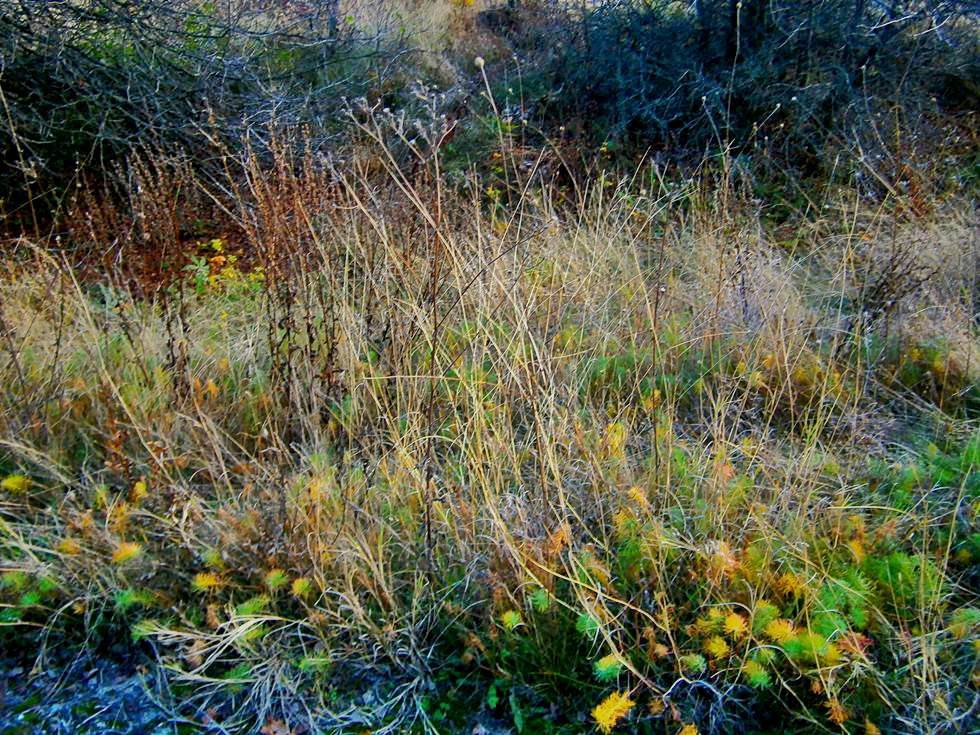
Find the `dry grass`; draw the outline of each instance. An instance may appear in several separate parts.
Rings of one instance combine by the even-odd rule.
[[[774,241],[751,201],[726,176],[708,169],[688,180],[647,165],[628,178],[598,177],[570,197],[507,155],[508,190],[446,189],[432,151],[419,142],[419,166],[393,121],[367,114],[359,123],[372,146],[336,165],[317,159],[248,160],[230,172],[226,191],[188,180],[218,205],[231,239],[171,255],[124,238],[80,270],[68,254],[27,242],[0,282],[3,394],[0,461],[9,481],[0,497],[4,621],[36,630],[40,665],[48,644],[78,635],[80,620],[91,640],[125,631],[158,658],[186,713],[211,711],[230,730],[272,718],[338,732],[463,731],[477,715],[510,718],[527,732],[580,732],[594,725],[660,733],[695,723],[704,734],[742,727],[965,732],[976,713],[976,494],[975,383],[978,369],[973,275],[976,223],[968,203],[954,201],[916,220],[843,199],[795,230],[792,244]],[[173,242],[167,211],[180,217],[171,178],[145,176],[132,208],[158,214],[139,226]],[[89,217],[91,249],[109,243]]]

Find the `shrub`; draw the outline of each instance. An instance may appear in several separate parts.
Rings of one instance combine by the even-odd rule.
[[[151,145],[170,151],[180,148],[196,153],[213,145],[214,137],[237,148],[247,143],[260,147],[270,126],[308,126],[322,142],[337,134],[338,114],[345,97],[385,92],[384,61],[403,49],[397,33],[390,33],[383,16],[378,28],[358,28],[340,14],[338,2],[283,3],[279,10],[268,12],[259,4],[236,2],[226,5],[195,0],[168,2],[109,0],[50,3],[45,0],[27,0],[7,6],[0,16],[2,67],[0,76],[5,112],[0,118],[0,160],[4,163],[3,186],[22,197],[5,205],[14,212],[25,196],[46,195],[45,206],[56,205],[66,185],[82,172],[101,176],[139,149]]]
[[[980,71],[971,37],[976,32],[976,8],[968,3],[885,4],[852,0],[821,0],[816,3],[708,0],[687,4],[662,1],[603,0],[574,9],[555,3],[551,14],[559,20],[541,26],[541,34],[553,33],[529,56],[539,64],[535,72],[547,78],[547,94],[538,100],[538,114],[549,123],[549,129],[584,130],[594,142],[616,141],[633,147],[688,151],[698,158],[705,149],[733,147],[736,152],[763,152],[807,174],[834,157],[822,154],[826,145],[852,139],[851,130],[869,131],[877,124],[870,118],[900,102],[903,118],[911,125],[922,111],[958,111],[974,109]]]

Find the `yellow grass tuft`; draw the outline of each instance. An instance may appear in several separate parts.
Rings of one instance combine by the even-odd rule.
[[[31,486],[30,479],[23,475],[13,474],[5,477],[0,483],[0,488],[14,495],[20,495],[26,493]]]
[[[112,554],[112,562],[116,564],[123,564],[136,558],[142,554],[143,548],[141,544],[134,542],[122,542],[117,545]]]
[[[223,581],[219,575],[209,572],[203,572],[195,574],[191,583],[191,588],[198,592],[209,592],[215,590],[223,585]]]
[[[595,722],[600,731],[607,734],[611,732],[621,720],[627,716],[636,703],[626,694],[621,692],[613,692],[591,711]]]

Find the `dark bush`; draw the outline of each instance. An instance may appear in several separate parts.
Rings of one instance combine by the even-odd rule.
[[[553,35],[536,53],[537,73],[546,78],[550,92],[541,99],[538,114],[549,126],[586,131],[593,139],[700,154],[707,147],[741,149],[764,140],[770,153],[804,165],[818,165],[826,142],[846,138],[852,129],[866,127],[869,117],[892,103],[900,103],[905,117],[914,120],[920,110],[953,113],[976,109],[978,84],[976,2],[878,2],[863,0],[818,0],[810,3],[773,0],[697,0],[688,4],[658,0],[600,0],[570,11],[557,2],[551,16],[563,19],[545,26]]]

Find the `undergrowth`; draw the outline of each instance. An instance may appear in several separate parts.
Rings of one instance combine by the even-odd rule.
[[[954,196],[923,215],[893,198],[871,210],[860,195],[838,187],[788,234],[763,226],[764,210],[723,158],[686,177],[650,162],[624,178],[608,174],[563,191],[500,132],[499,177],[490,188],[473,176],[450,188],[440,176],[438,130],[409,130],[392,114],[367,107],[354,117],[362,141],[346,158],[328,158],[283,145],[272,159],[226,154],[227,188],[210,188],[177,159],[146,158],[131,164],[140,186],[124,201],[82,191],[68,221],[71,244],[21,240],[0,281],[3,392],[0,419],[0,615],[5,648],[28,647],[41,667],[51,646],[89,646],[123,638],[157,663],[183,715],[238,731],[262,722],[340,732],[455,732],[498,721],[521,733],[622,732],[968,732],[978,713],[980,510],[974,211]]]

